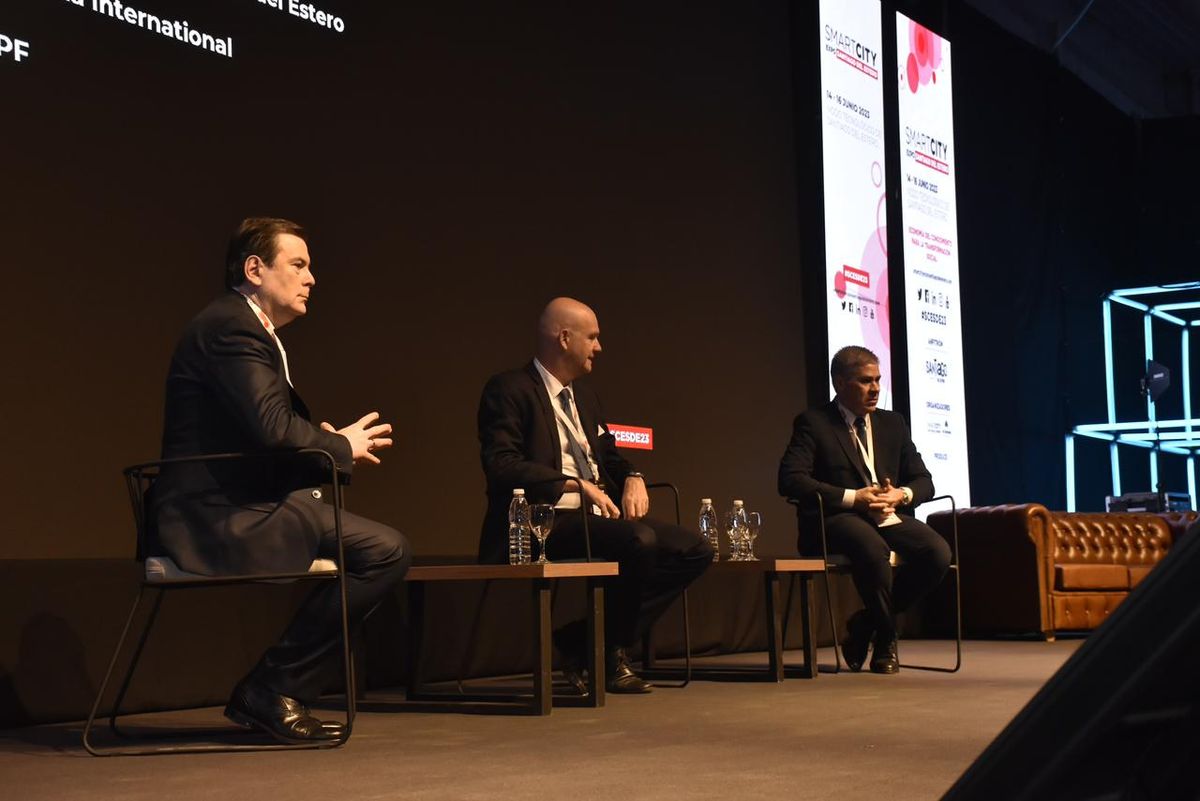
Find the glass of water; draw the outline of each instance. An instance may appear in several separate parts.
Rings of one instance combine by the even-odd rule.
[[[549,561],[546,556],[546,541],[553,526],[555,510],[551,504],[532,504],[530,511],[530,525],[538,541],[540,554],[535,564],[548,564]]]
[[[726,531],[730,546],[730,561],[741,561],[745,560],[744,551],[744,543],[745,519],[735,512],[730,512],[726,518]]]
[[[758,536],[762,528],[763,518],[761,512],[753,511],[748,513],[745,540],[746,544],[745,549],[745,559],[749,561],[758,561],[758,557],[754,555],[754,543]]]

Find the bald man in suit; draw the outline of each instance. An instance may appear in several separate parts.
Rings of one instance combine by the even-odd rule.
[[[482,528],[479,555],[482,562],[503,562],[507,555],[508,510],[514,488],[523,488],[531,502],[553,503],[559,511],[546,547],[551,560],[585,556],[579,507],[581,495],[592,513],[589,525],[594,556],[619,563],[620,574],[606,592],[606,687],[613,693],[646,693],[653,688],[630,668],[625,649],[636,642],[671,603],[713,560],[712,548],[697,532],[648,517],[650,505],[643,475],[617,450],[597,397],[586,380],[601,349],[597,316],[587,305],[567,297],[551,300],[538,320],[537,356],[523,367],[493,376],[483,390],[478,415],[482,465],[487,479],[488,508]],[[565,655],[564,672],[568,682],[584,694],[581,626],[571,626],[556,632],[555,643]]]

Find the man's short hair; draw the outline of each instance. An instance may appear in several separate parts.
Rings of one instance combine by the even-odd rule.
[[[244,265],[249,256],[256,255],[267,264],[272,264],[279,251],[278,238],[279,234],[290,234],[307,241],[304,229],[298,224],[282,218],[253,217],[244,219],[230,238],[227,250],[225,270],[225,284],[227,289],[237,289],[245,280]]]
[[[863,346],[845,346],[835,353],[830,363],[830,374],[832,379],[852,377],[859,367],[868,364],[879,364],[879,358],[875,353]]]

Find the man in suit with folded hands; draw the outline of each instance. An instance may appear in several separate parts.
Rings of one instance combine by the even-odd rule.
[[[225,291],[190,322],[176,346],[167,377],[162,454],[164,459],[230,452],[260,453],[249,462],[209,461],[165,465],[149,494],[150,556],[170,556],[183,571],[210,576],[305,572],[316,557],[337,558],[332,506],[322,501],[321,483],[329,481],[330,471],[324,460],[280,456],[280,450],[318,448],[333,455],[339,475],[347,480],[356,462],[379,463],[378,450],[392,446],[391,428],[373,412],[337,431],[330,423],[312,424],[306,406],[293,388],[286,352],[276,331],[306,313],[314,281],[304,229],[288,220],[252,217],[242,222],[229,241],[225,269]],[[291,744],[342,738],[342,724],[320,721],[309,712],[340,649],[341,605],[338,584],[321,581],[304,602],[283,635],[235,689],[225,712],[236,723],[262,730]],[[352,623],[360,622],[403,576],[412,560],[408,544],[399,531],[345,511],[342,516],[348,616]]]
[[[483,390],[477,417],[482,464],[487,480],[488,506],[481,533],[479,556],[481,562],[503,562],[507,559],[508,509],[514,488],[523,488],[531,502],[553,503],[558,511],[546,548],[551,560],[584,557],[585,551],[580,511],[580,492],[592,515],[589,526],[594,557],[619,563],[619,575],[607,590],[605,608],[606,688],[613,693],[646,693],[652,687],[630,668],[625,652],[712,561],[712,549],[697,532],[646,517],[650,506],[644,478],[618,451],[595,393],[585,380],[601,350],[598,321],[592,309],[577,300],[557,297],[546,306],[538,321],[536,357],[522,368],[493,375]],[[580,694],[587,692],[582,675],[584,645],[581,625],[573,624],[555,632],[555,644],[565,656],[564,675]]]
[[[900,413],[877,409],[881,377],[878,357],[866,348],[851,345],[836,352],[829,368],[836,396],[829,404],[802,412],[794,421],[793,434],[779,466],[778,486],[780,494],[799,501],[799,550],[806,555],[819,554],[817,494],[822,498],[828,550],[849,557],[854,581],[865,608],[851,617],[841,651],[853,671],[860,671],[873,645],[870,668],[874,673],[889,674],[899,672],[894,614],[903,611],[938,584],[948,568],[951,556],[947,543],[927,525],[911,517],[911,509],[934,496],[933,483]],[[903,562],[894,575],[889,563],[890,551],[895,551]]]

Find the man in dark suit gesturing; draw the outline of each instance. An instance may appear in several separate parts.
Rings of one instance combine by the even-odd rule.
[[[292,384],[287,355],[275,331],[304,314],[315,281],[302,228],[281,218],[245,219],[230,241],[225,268],[226,291],[191,321],[178,342],[167,376],[162,458],[228,452],[263,452],[250,462],[198,462],[165,465],[149,496],[150,555],[169,555],[183,571],[206,575],[244,575],[271,572],[305,572],[315,557],[336,558],[332,507],[322,501],[321,483],[330,475],[328,466],[302,457],[283,458],[266,452],[306,448],[322,448],[334,457],[339,473],[348,478],[355,462],[380,463],[375,451],[391,446],[391,428],[372,413],[337,431],[328,422],[316,427]],[[324,581],[306,600],[281,638],[234,691],[225,714],[240,724],[260,728],[286,743],[341,738],[341,725],[319,721],[306,708],[322,690],[326,672],[339,650],[341,613],[338,586]],[[411,561],[408,544],[399,531],[358,516],[342,513],[349,619],[360,622],[403,576]]]
[[[504,562],[507,556],[508,510],[514,488],[523,488],[531,501],[553,503],[559,511],[546,547],[550,559],[579,558],[585,551],[580,514],[580,491],[593,516],[589,524],[594,557],[619,562],[619,576],[606,593],[606,687],[612,693],[648,693],[652,687],[631,670],[623,649],[634,643],[682,591],[712,563],[712,549],[698,533],[646,517],[650,505],[643,476],[617,450],[596,395],[582,378],[591,372],[594,358],[601,350],[597,317],[590,308],[576,300],[559,297],[548,304],[538,321],[536,358],[522,368],[494,375],[483,389],[478,416],[482,464],[487,480],[488,508],[481,531],[480,562]],[[587,690],[580,674],[583,650],[581,627],[572,626],[556,632],[555,641],[566,657],[565,676],[581,693]]]
[[[934,495],[932,479],[914,445],[902,415],[877,408],[880,377],[878,356],[866,348],[851,346],[839,350],[832,359],[830,370],[836,397],[830,404],[806,411],[795,419],[793,433],[779,468],[778,487],[781,495],[799,500],[800,551],[810,556],[819,547],[816,494],[822,499],[829,550],[850,557],[854,582],[866,608],[852,616],[842,653],[852,670],[860,670],[872,645],[871,671],[887,674],[899,671],[894,614],[903,611],[934,587],[947,571],[951,556],[946,542],[929,527],[906,513]],[[895,551],[904,563],[893,574],[889,562],[890,551]]]

